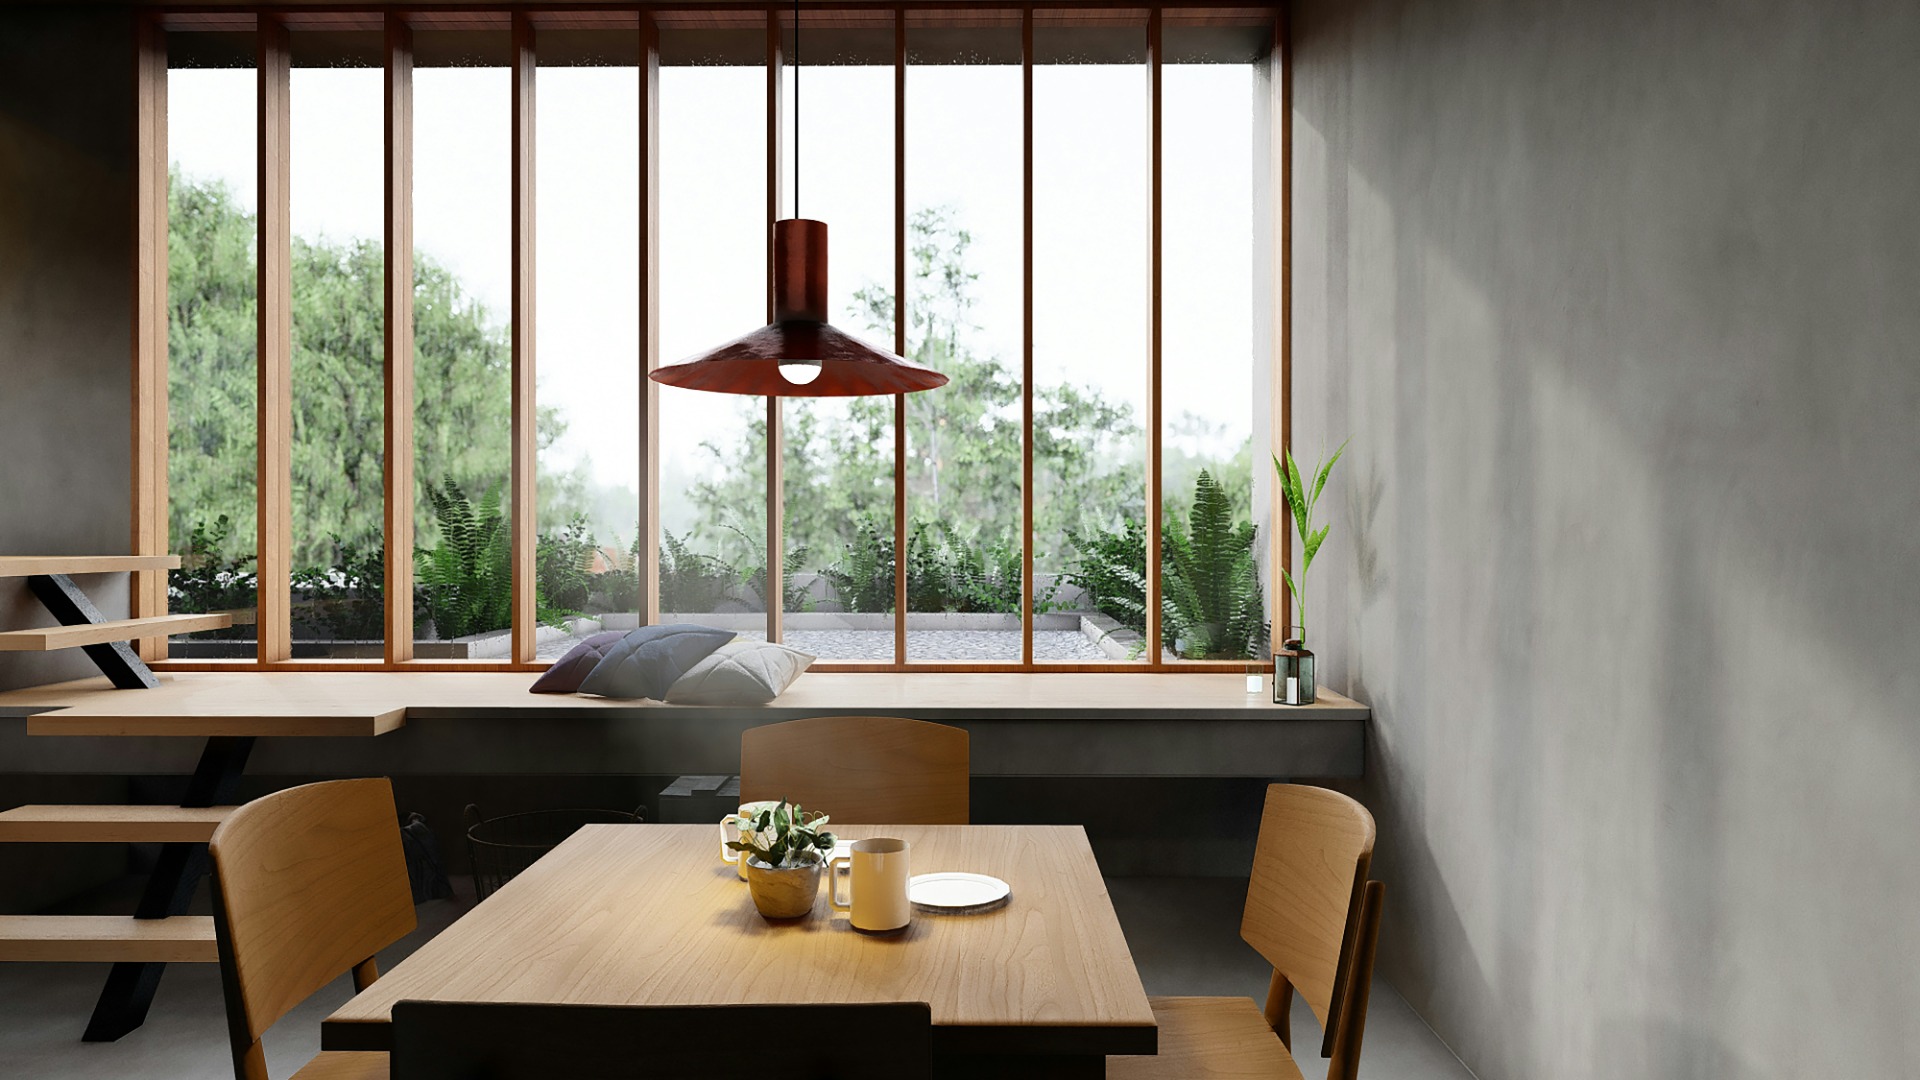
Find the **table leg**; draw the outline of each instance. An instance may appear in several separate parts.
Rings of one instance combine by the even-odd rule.
[[[149,962],[115,962],[82,1039],[87,1042],[112,1042],[142,1026],[166,964]],[[164,844],[154,870],[147,883],[134,918],[151,919],[185,914],[201,877],[207,872],[207,845],[198,843]],[[209,737],[180,805],[184,807],[204,808],[233,802],[254,740],[251,736]]]

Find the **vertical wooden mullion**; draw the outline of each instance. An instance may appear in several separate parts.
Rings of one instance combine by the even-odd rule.
[[[384,470],[384,568],[385,658],[390,664],[412,661],[414,649],[413,574],[415,494],[414,473],[413,253],[412,200],[413,148],[413,40],[411,27],[400,14],[388,13],[385,24],[385,179]]]
[[[1270,454],[1283,456],[1291,446],[1291,338],[1292,72],[1288,6],[1280,5],[1276,10],[1269,60],[1271,105],[1269,112],[1269,185],[1273,193],[1271,254],[1275,295],[1270,300],[1275,341],[1275,368],[1271,382]],[[1269,545],[1273,568],[1273,634],[1281,640],[1288,638],[1293,599],[1280,568],[1291,568],[1293,525],[1287,501],[1276,488],[1273,495]]]
[[[768,396],[766,403],[766,506],[765,601],[767,609],[767,640],[777,642],[783,639],[784,574],[783,463],[782,397]],[[768,323],[774,319],[773,272],[774,265],[773,226],[780,216],[780,177],[783,41],[778,8],[767,9],[766,74],[767,83],[766,124],[767,214],[767,271],[766,290]]]
[[[291,346],[290,323],[290,40],[284,21],[265,13],[258,18],[257,120],[258,211],[257,302],[257,660],[263,664],[290,660],[290,536]]]
[[[168,547],[168,315],[167,311],[168,257],[167,41],[156,14],[137,16],[134,62],[135,94],[135,176],[131,414],[131,554],[164,555]],[[136,572],[131,579],[130,614],[137,618],[165,615],[168,602],[166,571]],[[144,660],[165,659],[167,644],[165,637],[138,641],[139,653]]]
[[[1161,471],[1163,424],[1162,401],[1162,42],[1163,26],[1161,9],[1152,9],[1148,21],[1148,118],[1149,168],[1147,322],[1148,354],[1146,482],[1145,486],[1147,537],[1145,577],[1147,584],[1146,634],[1148,662],[1158,664],[1163,660],[1162,589],[1162,480]]]
[[[537,536],[534,272],[535,235],[534,206],[535,40],[530,15],[517,11],[512,17],[511,200],[511,325],[512,443],[511,470],[512,646],[514,663],[534,661],[537,645],[535,556]]]
[[[907,291],[906,184],[905,150],[906,140],[906,10],[894,10],[894,57],[895,77],[894,128],[894,288],[895,304],[894,353],[907,355]],[[899,666],[907,662],[907,451],[906,394],[894,395],[894,490],[895,588],[894,661]]]
[[[659,365],[659,259],[658,142],[659,120],[659,29],[650,13],[642,12],[639,84],[640,158],[640,296],[642,372],[640,410],[641,495],[635,573],[639,588],[638,606],[644,626],[659,622],[660,467],[659,386],[649,376]]]
[[[1021,504],[1022,528],[1021,663],[1026,666],[1034,664],[1034,494],[1033,489],[1034,459],[1034,176],[1033,163],[1034,123],[1033,100],[1034,10],[1030,4],[1022,10],[1023,212],[1022,243],[1023,274],[1022,359],[1022,463]]]

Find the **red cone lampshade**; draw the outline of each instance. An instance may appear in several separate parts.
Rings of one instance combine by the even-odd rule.
[[[845,333],[827,323],[827,225],[811,219],[785,219],[774,224],[774,322],[737,339],[652,372],[650,377],[661,384],[706,391],[759,396],[851,396],[908,393],[940,387],[948,377]]]

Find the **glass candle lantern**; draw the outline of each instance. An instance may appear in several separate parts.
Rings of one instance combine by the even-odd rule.
[[[1299,705],[1313,704],[1315,697],[1314,654],[1305,647],[1300,639],[1287,639],[1281,650],[1274,652],[1273,700],[1276,704]]]

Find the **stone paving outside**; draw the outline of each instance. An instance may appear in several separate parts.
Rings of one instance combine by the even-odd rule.
[[[908,659],[923,661],[952,660],[1018,662],[1020,658],[1020,635],[1018,631],[908,630]],[[891,630],[787,630],[784,643],[822,659],[891,661],[893,657],[893,634]],[[1035,631],[1035,660],[1100,662],[1111,660],[1085,635],[1077,631]],[[540,643],[537,656],[543,660],[558,659],[578,642],[578,637],[560,637]],[[764,632],[742,632],[741,637],[764,639]]]

